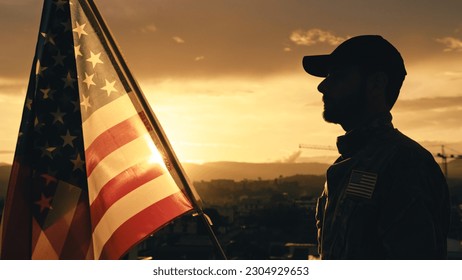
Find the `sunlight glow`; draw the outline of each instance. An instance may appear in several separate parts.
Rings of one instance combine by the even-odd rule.
[[[150,157],[149,155],[148,163],[153,165],[156,164],[160,165],[164,168],[166,168],[165,165],[164,161],[162,157],[154,143],[154,142],[149,134],[145,134],[143,137],[151,153]]]

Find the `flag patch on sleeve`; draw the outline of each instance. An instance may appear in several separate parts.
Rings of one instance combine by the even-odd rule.
[[[369,199],[372,197],[376,185],[377,179],[377,174],[373,173],[356,170],[353,170],[347,187],[345,192],[348,195]]]

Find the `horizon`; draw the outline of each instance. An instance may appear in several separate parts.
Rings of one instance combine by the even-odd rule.
[[[195,183],[204,182],[210,182],[216,180],[232,180],[236,182],[249,181],[270,181],[280,177],[285,178],[289,178],[299,176],[318,176],[325,177],[326,172],[331,163],[309,162],[263,162],[258,163],[240,162],[222,162],[188,163],[181,163],[184,169],[187,177]],[[448,182],[450,187],[461,187],[460,183],[462,179],[462,163],[453,159],[448,159]],[[0,186],[0,197],[5,196],[8,183],[7,179],[10,175],[0,172],[0,178],[5,184]],[[11,167],[12,164],[0,163],[0,168]],[[438,163],[443,171],[443,164],[439,161]],[[285,165],[293,168],[281,168]],[[274,166],[279,167],[277,170],[274,170]],[[234,165],[234,168],[230,168],[230,165]],[[297,169],[295,165],[300,166]]]
[[[312,149],[299,149],[299,144],[335,146],[336,137],[344,133],[340,126],[325,123],[322,117],[322,100],[316,88],[321,79],[309,76],[302,70],[301,61],[303,55],[329,53],[342,41],[349,37],[361,34],[380,34],[395,45],[404,57],[408,74],[393,112],[395,127],[418,142],[435,155],[441,152],[443,144],[448,154],[462,155],[462,67],[459,62],[462,57],[462,21],[458,12],[462,9],[462,2],[433,0],[417,4],[394,0],[383,3],[375,0],[365,7],[360,0],[345,2],[338,0],[327,3],[312,3],[290,0],[282,2],[258,0],[247,2],[205,0],[198,3],[182,0],[165,2],[141,0],[132,1],[130,7],[122,0],[108,1],[95,1],[101,13],[107,22],[129,66],[157,116],[181,162],[218,162],[223,161],[261,163],[296,161],[327,157],[326,162],[336,158],[337,152]],[[0,48],[0,100],[2,104],[0,130],[0,162],[12,163],[33,55],[38,35],[42,5],[41,1],[25,0],[20,2],[0,0],[0,28],[3,32],[5,43]]]

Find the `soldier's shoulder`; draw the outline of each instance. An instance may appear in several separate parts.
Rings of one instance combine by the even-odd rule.
[[[422,160],[429,160],[434,161],[433,155],[424,147],[416,141],[402,133],[398,129],[394,129],[388,136],[385,142],[396,150],[395,156],[401,158],[412,158]]]

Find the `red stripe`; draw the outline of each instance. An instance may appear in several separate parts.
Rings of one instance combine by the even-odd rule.
[[[95,139],[85,151],[87,174],[89,177],[96,166],[96,165],[108,155],[122,146],[134,140],[146,132],[139,114],[137,114],[128,119],[125,120],[103,132]]]
[[[138,213],[120,226],[113,234],[104,246],[99,259],[119,259],[129,251],[132,247],[157,230],[172,220],[192,209],[192,207],[190,203],[182,192],[178,192],[167,197]]]
[[[32,169],[26,164],[20,165],[21,158],[15,156],[12,168],[7,191],[2,219],[3,233],[1,243],[2,241],[1,259],[8,260],[31,259],[32,217],[32,202],[31,198],[32,184]]]
[[[92,232],[106,211],[118,200],[130,192],[148,182],[155,179],[163,174],[161,167],[157,164],[140,163],[140,164],[130,167],[113,178],[101,189],[96,198],[91,205],[91,210]]]

